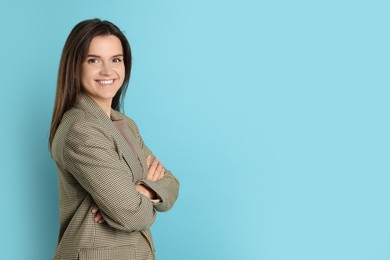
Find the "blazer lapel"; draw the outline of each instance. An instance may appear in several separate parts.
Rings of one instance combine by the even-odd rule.
[[[139,160],[137,155],[141,156],[138,145],[134,141],[134,136],[131,132],[130,140],[133,141],[134,147],[137,154],[132,150],[125,138],[117,127],[108,116],[104,112],[96,102],[88,96],[84,94],[81,94],[76,102],[75,107],[83,110],[89,113],[99,120],[104,128],[106,128],[112,136],[114,140],[117,144],[121,153],[121,155],[126,162],[130,169],[133,174],[134,182],[136,182],[141,179],[142,180],[145,170],[141,157]],[[114,120],[124,120],[123,116],[118,112],[112,109],[111,113]],[[130,135],[128,128],[126,123],[126,132]]]
[[[124,124],[126,125],[126,134],[130,139],[136,152],[139,157],[139,161],[143,170],[145,175],[144,177],[146,178],[146,171],[148,168],[148,166],[146,160],[146,156],[144,153],[139,141],[136,140],[138,139],[135,134],[130,127],[127,122],[125,118],[124,120]],[[120,113],[116,111],[112,111],[115,112],[112,114],[119,114],[120,116]]]

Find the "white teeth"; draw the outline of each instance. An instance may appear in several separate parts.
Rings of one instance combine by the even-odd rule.
[[[113,80],[102,80],[98,82],[103,85],[112,84],[113,82]]]

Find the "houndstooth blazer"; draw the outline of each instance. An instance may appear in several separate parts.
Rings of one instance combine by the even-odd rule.
[[[178,196],[179,183],[169,170],[165,170],[165,176],[160,180],[156,182],[146,180],[147,166],[146,157],[150,154],[155,157],[144,143],[134,122],[130,119],[117,111],[112,110],[111,120],[91,98],[86,95],[80,95],[74,107],[65,113],[52,142],[51,151],[52,157],[56,164],[58,172],[60,215],[60,227],[58,245],[53,259],[58,260],[112,260],[154,259],[154,247],[149,229],[155,220],[156,211],[167,211],[172,207]],[[154,204],[146,197],[137,192],[135,184],[140,182],[154,190],[161,199],[160,203]],[[98,206],[106,222],[100,224],[93,221],[94,214],[90,211],[94,204]],[[124,120],[126,127],[126,133],[132,142],[131,147],[113,121]]]

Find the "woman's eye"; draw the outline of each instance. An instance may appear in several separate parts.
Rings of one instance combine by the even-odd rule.
[[[122,61],[120,58],[117,58],[113,59],[114,64],[115,63],[118,63]]]
[[[91,58],[86,61],[90,64],[93,64],[98,63],[98,60],[94,58]]]

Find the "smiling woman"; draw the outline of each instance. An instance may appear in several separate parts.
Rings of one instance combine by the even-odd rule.
[[[81,22],[71,32],[64,47],[59,70],[56,98],[50,132],[51,155],[56,164],[58,171],[60,206],[60,227],[58,244],[54,259],[79,260],[95,260],[154,259],[154,247],[151,234],[149,229],[156,218],[156,211],[166,211],[172,208],[178,196],[179,182],[152,153],[142,140],[135,122],[120,112],[121,102],[126,90],[130,75],[131,65],[131,55],[129,43],[120,30],[112,23],[95,19]]]
[[[81,81],[84,91],[97,103],[101,106],[107,115],[110,115],[112,99],[123,84],[125,73],[125,67],[123,61],[123,52],[121,42],[116,36],[111,35],[109,36],[97,36],[91,41],[87,57],[82,66],[82,76]]]

